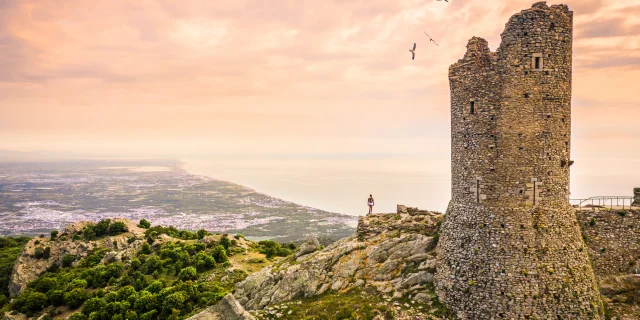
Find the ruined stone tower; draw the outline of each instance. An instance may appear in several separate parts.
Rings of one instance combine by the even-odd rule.
[[[442,228],[438,251],[439,262],[436,277],[436,288],[440,299],[462,319],[599,319],[602,308],[597,285],[573,210],[568,203],[570,154],[572,53],[573,14],[566,5],[547,6],[545,2],[537,2],[530,8],[511,17],[502,34],[502,42],[496,53],[490,51],[486,40],[474,37],[469,41],[465,57],[450,67],[452,138],[452,196]]]

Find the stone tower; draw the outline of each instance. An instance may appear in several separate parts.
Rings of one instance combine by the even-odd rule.
[[[474,37],[468,42],[466,56],[450,67],[452,139],[452,196],[442,228],[438,251],[439,262],[436,277],[436,288],[440,299],[462,319],[599,319],[602,308],[597,285],[573,210],[569,204],[569,180],[571,113],[572,44],[573,14],[566,5],[547,6],[545,2],[537,2],[530,8],[511,17],[502,34],[502,43],[496,52],[491,53],[486,40]]]

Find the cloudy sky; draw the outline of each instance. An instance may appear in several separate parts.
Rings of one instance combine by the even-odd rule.
[[[254,154],[263,156],[308,157],[424,156],[435,160],[433,171],[449,171],[449,109],[448,66],[463,56],[467,40],[473,36],[484,37],[495,51],[508,16],[531,6],[533,0],[452,0],[448,3],[433,0],[221,1],[88,1],[74,0],[58,1],[0,0],[0,149],[22,150],[49,150],[128,155]],[[575,15],[573,93],[573,154],[578,172],[640,171],[639,89],[640,71],[640,0],[566,0]],[[417,59],[412,62],[408,48],[417,42]],[[423,31],[434,37],[440,46],[430,44]]]

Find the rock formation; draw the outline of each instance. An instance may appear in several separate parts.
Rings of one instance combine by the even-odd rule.
[[[255,318],[248,313],[238,302],[230,292],[217,304],[187,319],[188,320],[254,320]]]
[[[547,6],[545,2],[540,2],[510,18],[502,35],[502,42],[496,53],[490,52],[486,40],[474,37],[469,41],[465,57],[450,67],[452,134],[452,196],[442,228],[438,251],[436,286],[439,298],[463,319],[517,318],[563,318],[596,319],[600,317],[602,306],[596,282],[574,213],[568,201],[569,188],[571,105],[572,43],[573,14],[566,5]]]
[[[432,283],[435,266],[434,247],[437,228],[442,219],[442,215],[431,212],[425,212],[418,214],[374,214],[360,218],[357,235],[340,240],[321,250],[311,252],[305,248],[306,254],[301,255],[297,252],[294,257],[287,258],[250,276],[236,286],[235,296],[242,305],[249,310],[258,310],[270,305],[290,300],[296,297],[308,297],[322,294],[326,292],[342,292],[359,287],[375,287],[380,292],[395,296],[411,295],[415,301],[431,301],[432,297],[423,289]],[[320,247],[311,243],[301,248]]]
[[[640,207],[640,188],[634,188],[634,197],[633,201],[632,206],[636,206]]]

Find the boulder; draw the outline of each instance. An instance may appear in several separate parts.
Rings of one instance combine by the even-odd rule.
[[[234,297],[233,294],[229,293],[217,304],[187,319],[188,320],[255,320],[255,318],[246,311]]]
[[[299,247],[300,248],[297,248],[294,254],[295,258],[297,258],[317,251],[322,249],[323,247],[319,242],[317,238],[316,239],[315,237],[310,239]]]

